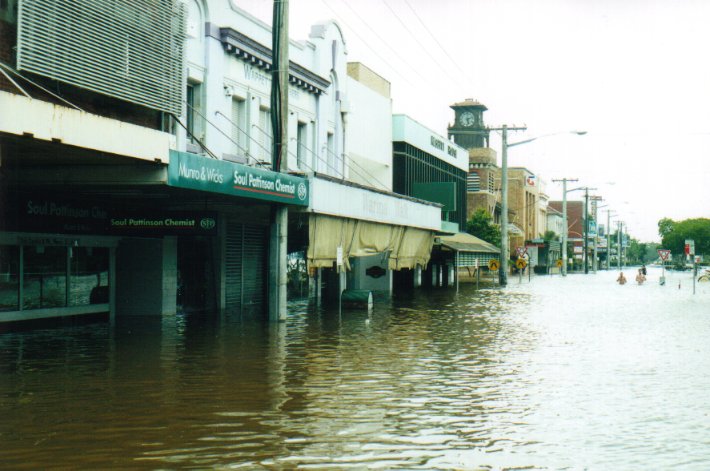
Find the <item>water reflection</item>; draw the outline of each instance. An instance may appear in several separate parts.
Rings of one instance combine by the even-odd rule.
[[[188,317],[120,319],[113,329],[106,323],[0,335],[0,438],[0,461],[9,468],[85,467],[106,468],[240,467],[247,469],[337,468],[475,469],[526,468],[666,468],[703,469],[710,457],[705,395],[710,379],[697,373],[710,367],[707,314],[710,292],[664,291],[657,285],[617,287],[612,273],[586,277],[544,278],[498,290],[425,291],[377,305],[372,314],[362,311],[329,312],[294,303],[288,323],[262,324],[231,317]]]

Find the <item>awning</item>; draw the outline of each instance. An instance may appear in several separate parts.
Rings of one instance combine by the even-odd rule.
[[[462,232],[451,236],[441,236],[437,238],[440,244],[455,251],[464,252],[498,254],[500,253],[500,249],[485,241],[470,234]]]
[[[307,255],[309,268],[332,267],[336,260],[338,248],[342,250],[345,270],[350,270],[349,258],[365,256],[381,253],[387,253],[390,270],[412,269],[418,265],[425,267],[429,260],[434,239],[433,231],[411,227],[383,224],[353,219],[311,214],[309,220],[309,243]]]
[[[525,234],[523,230],[514,224],[509,224],[508,227],[508,232],[510,235],[517,236],[524,236]]]

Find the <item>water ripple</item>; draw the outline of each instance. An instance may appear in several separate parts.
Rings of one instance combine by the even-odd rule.
[[[697,294],[653,285],[617,287],[611,272],[594,276],[538,277],[500,289],[423,291],[378,304],[374,312],[316,310],[303,303],[295,304],[287,323],[269,326],[237,318],[205,319],[177,317],[158,320],[126,319],[113,328],[99,324],[0,335],[0,460],[6,468],[81,468],[392,469],[707,469],[710,458],[710,421],[706,398],[710,383],[710,328],[710,292],[703,285]],[[670,286],[677,286],[677,274],[669,274]]]

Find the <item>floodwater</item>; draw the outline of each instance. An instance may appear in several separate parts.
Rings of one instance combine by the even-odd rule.
[[[693,296],[690,273],[669,273],[666,286],[658,285],[659,270],[651,269],[646,285],[615,285],[616,272],[523,279],[511,276],[509,288],[475,290],[473,285],[462,285],[459,290],[423,291],[376,306],[374,311],[313,312],[305,305],[293,304],[288,322],[274,325],[251,323],[230,318],[209,320],[178,316],[151,322],[145,319],[123,320],[113,328],[104,323],[0,334],[0,467],[11,469],[89,468],[154,469],[588,469],[710,469],[710,283],[699,284]]]

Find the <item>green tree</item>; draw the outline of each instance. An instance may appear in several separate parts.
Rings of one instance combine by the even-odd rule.
[[[669,218],[664,218],[658,221],[658,230],[659,234],[662,238],[669,234],[672,232],[675,222]]]
[[[661,246],[657,243],[646,243],[646,252],[644,258],[644,263],[652,263],[659,259],[659,256],[657,251]]]
[[[470,234],[475,236],[498,247],[501,245],[501,234],[499,225],[494,224],[491,215],[484,209],[480,208],[475,211],[471,218],[467,223],[466,231]]]
[[[631,238],[629,242],[629,246],[626,251],[626,256],[628,263],[633,264],[642,264],[646,263],[647,244],[639,242],[638,240]]]
[[[685,240],[689,239],[694,241],[696,254],[710,254],[710,219],[704,218],[687,219],[682,221],[673,221],[667,218],[663,218],[659,223],[659,232],[662,236],[662,244],[663,248],[668,249],[676,256],[681,256],[684,252]],[[661,234],[662,228],[662,222],[665,234]]]
[[[560,236],[555,233],[555,232],[551,230],[547,230],[544,234],[542,239],[546,242],[554,241],[558,241]]]

